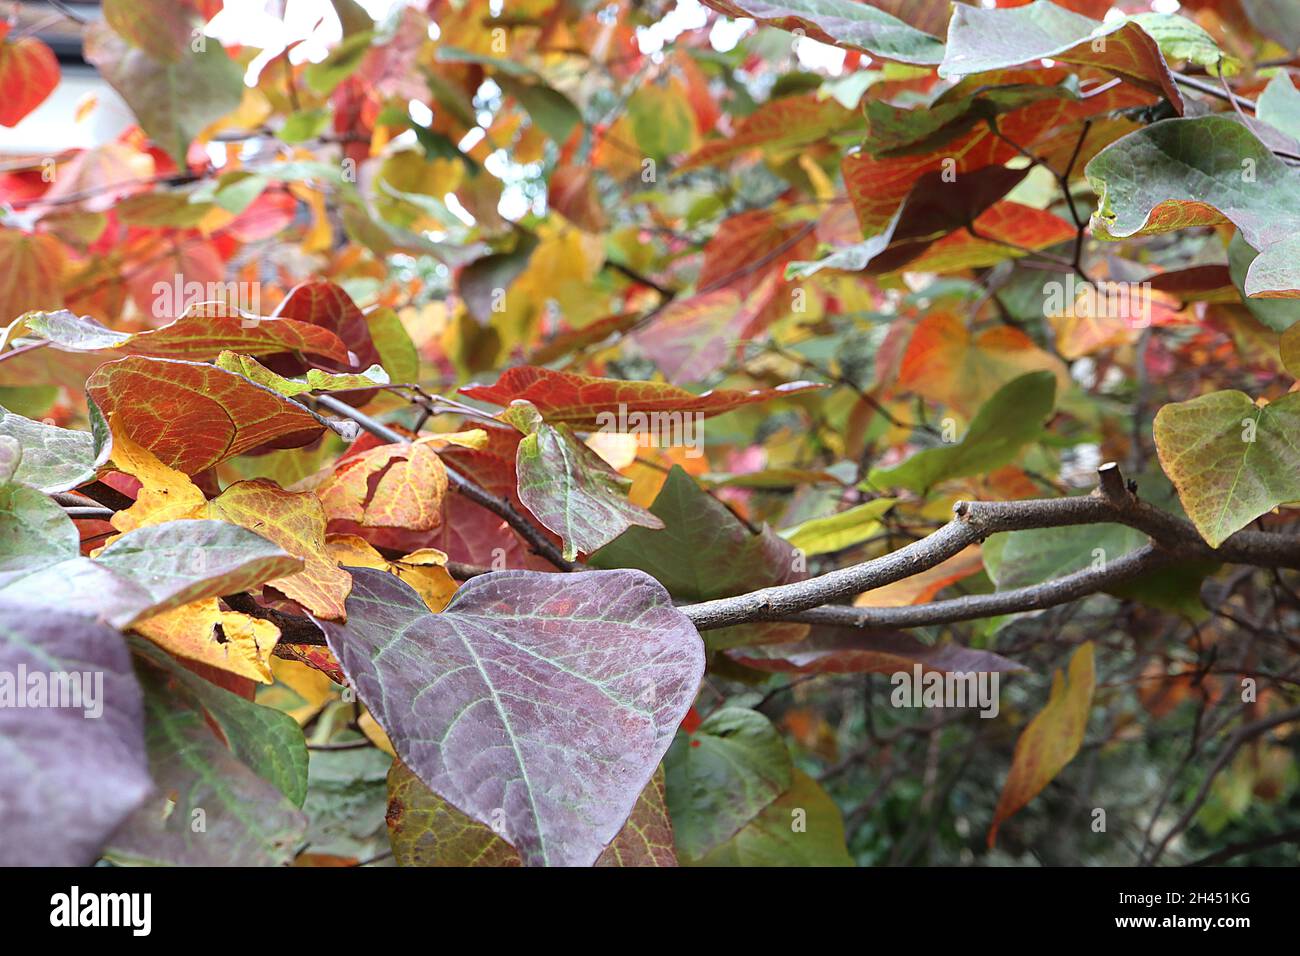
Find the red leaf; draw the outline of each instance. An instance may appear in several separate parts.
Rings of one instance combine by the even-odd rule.
[[[86,382],[87,393],[106,415],[116,415],[130,438],[156,455],[165,464],[192,476],[225,460],[269,444],[283,448],[305,446],[319,437],[330,423],[298,403],[235,374],[210,365],[166,359],[153,359],[134,356],[101,365]]]
[[[55,55],[45,43],[34,37],[25,37],[15,41],[0,38],[0,87],[3,91],[0,101],[0,126],[13,127],[43,102],[59,83],[60,69]]]
[[[701,412],[707,417],[724,413],[738,407],[826,387],[801,381],[770,388],[735,390],[716,389],[697,395],[667,383],[608,379],[530,366],[521,366],[505,371],[494,385],[470,385],[460,389],[461,393],[475,399],[504,407],[516,400],[526,400],[535,405],[548,423],[567,423],[576,428],[598,428],[597,415],[602,412],[618,415],[621,406],[628,412]]]

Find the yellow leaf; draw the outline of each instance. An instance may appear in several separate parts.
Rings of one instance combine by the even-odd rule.
[[[1068,667],[1068,686],[1059,669],[1055,671],[1048,703],[1027,725],[1017,742],[1010,771],[1002,792],[988,836],[988,846],[993,848],[1000,824],[1032,800],[1076,755],[1083,741],[1095,687],[1094,645],[1086,641],[1075,652]]]
[[[373,568],[395,574],[419,594],[431,611],[437,612],[446,607],[458,585],[445,568],[447,554],[431,548],[420,549],[394,562],[388,561],[364,539],[355,535],[338,534],[329,536],[327,547],[331,556],[342,566]]]
[[[271,654],[280,636],[280,631],[274,624],[237,612],[221,610],[215,597],[178,607],[135,624],[134,629],[172,654],[200,662],[267,684],[272,683]]]
[[[445,433],[425,436],[415,440],[414,444],[426,443],[435,448],[441,448],[447,445],[453,445],[473,449],[482,449],[487,445],[488,439],[487,431],[481,429],[471,429],[452,433]]]
[[[344,602],[351,588],[351,579],[325,551],[326,514],[319,499],[314,494],[288,492],[266,478],[237,482],[209,502],[185,474],[162,464],[152,453],[135,443],[111,423],[114,439],[112,458],[115,467],[141,481],[142,488],[133,507],[117,512],[111,521],[116,529],[123,532],[147,525],[186,518],[208,518],[236,524],[263,536],[305,563],[302,571],[267,583],[320,618],[341,619],[345,616]]]
[[[141,527],[175,520],[203,517],[207,502],[202,493],[184,473],[165,465],[149,451],[131,440],[119,424],[118,416],[109,416],[112,435],[111,461],[118,470],[140,480],[141,486],[135,504],[114,514],[111,522],[118,531],[125,532]]]
[[[319,713],[335,696],[334,683],[324,672],[306,664],[274,656],[271,661],[271,669],[277,683],[283,684],[303,701],[295,707],[280,707],[301,725],[305,724]]]
[[[358,727],[370,742],[378,748],[391,756],[396,757],[396,753],[389,737],[367,708],[360,716],[357,723]]]
[[[302,571],[267,583],[304,607],[317,617],[329,619],[343,619],[345,615],[344,601],[351,589],[351,577],[328,555],[325,545],[326,514],[320,502],[314,494],[288,492],[265,478],[234,483],[209,504],[209,516],[237,524],[265,537],[305,563]]]

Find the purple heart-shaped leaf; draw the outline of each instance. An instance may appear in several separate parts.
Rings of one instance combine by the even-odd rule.
[[[441,614],[431,614],[416,593],[393,575],[370,569],[350,569],[355,583],[347,602],[347,623],[319,621],[349,680],[391,738],[399,756],[430,788],[463,812],[495,829],[517,850],[526,865],[591,865],[618,833],[659,764],[697,692],[704,670],[704,647],[696,630],[657,581],[642,572],[625,570],[560,574],[523,571],[494,572],[470,580]]]

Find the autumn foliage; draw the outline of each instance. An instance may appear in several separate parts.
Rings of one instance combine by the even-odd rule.
[[[1300,621],[1300,189],[1300,12],[1285,3],[1120,1],[702,0],[704,4],[454,0],[396,3],[378,22],[354,0],[335,0],[291,43],[269,48],[219,0],[104,0],[101,19],[74,24],[103,90],[58,119],[70,127],[121,102],[131,124],[97,145],[0,161],[0,864],[488,866],[867,865],[882,863],[1295,861],[1276,831],[1297,832],[1296,628]],[[0,123],[18,134],[59,88],[61,66],[34,23],[0,23]]]

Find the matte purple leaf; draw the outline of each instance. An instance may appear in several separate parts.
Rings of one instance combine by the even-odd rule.
[[[698,690],[704,667],[704,648],[697,631],[655,580],[638,570],[561,574],[506,570],[476,577],[462,587],[442,614],[431,614],[417,594],[392,574],[370,569],[351,569],[354,587],[347,601],[347,623],[318,621],[350,681],[390,737],[400,758],[434,791],[459,810],[499,831],[528,865],[592,865],[619,832],[661,760]]]
[[[301,562],[268,540],[240,526],[214,520],[200,519],[174,521],[135,529],[116,538],[93,559],[77,555],[75,527],[71,532],[71,557],[60,558],[60,551],[52,544],[14,569],[0,559],[0,596],[7,601],[35,606],[68,606],[120,627],[191,601],[242,591],[301,568]],[[0,541],[5,540],[14,521],[3,509],[4,495],[0,488]],[[61,521],[72,529],[71,521],[62,516]]]
[[[89,618],[47,606],[39,614],[0,601],[0,835],[0,866],[93,864],[109,834],[147,797],[152,788],[145,755],[142,700],[125,643],[116,631]],[[78,707],[49,706],[54,697],[46,696],[46,706],[34,706],[36,685],[58,686],[51,675],[89,675],[89,684],[79,676],[76,685],[91,692]]]

